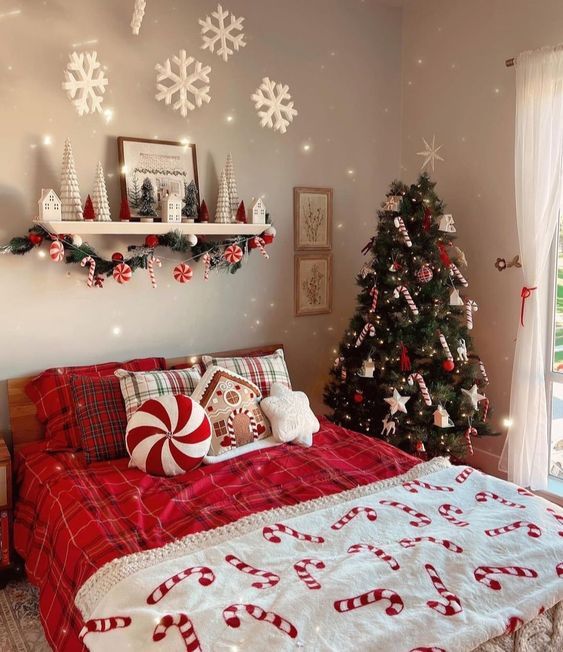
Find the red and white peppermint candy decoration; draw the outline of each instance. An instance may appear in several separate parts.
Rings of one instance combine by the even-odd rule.
[[[64,245],[60,241],[56,240],[50,245],[49,254],[51,259],[55,262],[59,262],[63,261],[64,257]]]
[[[193,272],[191,267],[187,264],[181,263],[174,267],[173,273],[174,279],[178,282],[184,284],[191,280],[193,276]]]
[[[241,261],[243,257],[243,252],[240,246],[235,244],[228,246],[225,250],[223,255],[226,261],[230,264],[235,264]]]
[[[114,279],[120,284],[123,284],[131,280],[132,275],[132,269],[128,264],[124,263],[120,263],[114,267],[112,274]]]
[[[162,476],[172,476],[181,474],[197,467],[208,452],[211,441],[211,424],[203,408],[189,397],[181,395],[175,396],[166,395],[159,398],[145,401],[129,420],[126,432],[126,448],[131,457],[132,465],[150,474]]]

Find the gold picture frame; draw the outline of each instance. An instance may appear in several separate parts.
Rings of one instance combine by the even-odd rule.
[[[307,316],[325,314],[332,312],[332,254],[323,252],[295,254],[294,276],[295,316]]]
[[[330,250],[332,245],[332,222],[333,200],[333,190],[329,188],[303,187],[294,187],[294,245],[296,251],[317,250]]]

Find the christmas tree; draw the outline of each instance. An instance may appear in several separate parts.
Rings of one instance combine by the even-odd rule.
[[[223,169],[221,176],[219,185],[218,196],[215,219],[215,223],[230,223],[232,220],[229,195],[225,169]]]
[[[235,216],[239,205],[238,189],[234,169],[234,165],[232,155],[233,154],[229,153],[226,160],[225,171],[231,211],[232,216]]]
[[[184,184],[185,191],[184,200],[183,199],[184,205],[182,209],[182,216],[189,218],[197,218],[198,214],[198,207],[199,205],[197,188],[193,180],[188,184]]]
[[[77,221],[83,220],[83,216],[80,195],[78,180],[70,140],[67,138],[64,145],[62,170],[61,175],[61,200],[62,220]]]
[[[155,199],[153,185],[147,176],[142,183],[138,207],[139,216],[153,217],[157,215],[154,209]]]
[[[108,198],[103,169],[101,162],[98,162],[97,166],[92,199],[95,215],[95,219],[98,221],[111,221],[111,217],[110,212]]]
[[[472,452],[471,436],[488,434],[487,413],[490,405],[483,391],[488,382],[484,365],[473,351],[470,335],[476,303],[469,296],[460,297],[460,289],[469,286],[461,270],[467,265],[463,252],[454,245],[455,225],[451,215],[444,215],[444,205],[434,192],[434,183],[423,174],[415,185],[408,186],[394,181],[380,212],[378,232],[361,252],[367,257],[356,280],[360,288],[357,310],[343,339],[325,391],[325,401],[333,410],[332,419],[337,423],[366,434],[380,437],[405,450],[424,456],[449,455],[460,457]]]

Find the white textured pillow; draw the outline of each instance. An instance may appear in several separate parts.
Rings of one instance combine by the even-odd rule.
[[[308,397],[303,392],[293,391],[278,383],[272,383],[270,396],[261,401],[260,406],[270,422],[274,439],[281,442],[294,442],[307,447],[312,445],[312,435],[319,430],[320,426],[319,422],[310,408]]]

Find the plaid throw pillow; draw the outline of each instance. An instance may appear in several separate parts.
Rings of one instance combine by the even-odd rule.
[[[115,370],[115,376],[119,378],[122,396],[124,400],[127,419],[129,420],[133,414],[145,401],[167,395],[182,395],[191,396],[201,378],[200,370],[196,367],[183,370],[172,370],[141,373],[136,373],[121,369]]]
[[[73,449],[77,451],[81,446],[81,433],[74,415],[74,401],[70,384],[70,375],[77,375],[95,377],[112,376],[116,369],[123,368],[132,371],[147,371],[165,368],[166,364],[163,358],[134,359],[126,363],[112,362],[96,365],[54,368],[45,371],[30,381],[25,389],[28,396],[35,404],[38,418],[45,426],[45,438],[48,442],[47,451],[56,451]]]
[[[116,459],[127,456],[125,441],[125,434],[127,422],[124,403],[120,388],[120,382],[115,376],[95,377],[72,375],[69,379],[75,403],[74,412],[81,434],[81,441],[87,463]]]
[[[219,366],[234,372],[258,386],[263,397],[269,396],[271,385],[276,382],[281,384],[291,389],[291,385],[288,370],[285,361],[282,349],[278,349],[274,353],[270,355],[235,357],[221,357],[203,356],[202,360],[206,367]]]

